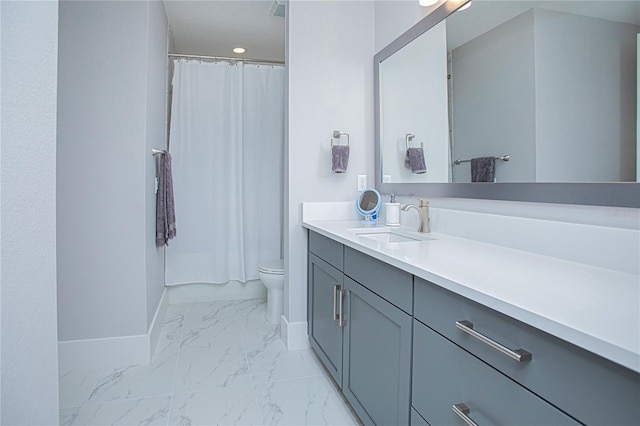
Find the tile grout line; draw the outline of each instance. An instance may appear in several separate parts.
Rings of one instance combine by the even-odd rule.
[[[169,426],[172,417],[174,404],[176,383],[177,379],[180,360],[181,356],[182,348],[182,340],[184,333],[186,329],[184,320],[185,318],[184,314],[186,310],[182,310],[182,318],[183,320],[182,325],[180,328],[180,336],[178,340],[178,349],[176,355],[176,362],[172,387],[169,404],[169,410],[167,414],[167,420],[166,425]]]
[[[252,370],[251,366],[248,360],[246,343],[245,330],[241,328],[240,331],[244,357],[247,367],[249,371],[249,376],[251,383],[251,387],[253,395],[254,402],[256,405],[260,418],[260,424],[264,426],[265,419],[263,411],[258,401],[258,398],[256,390],[255,382],[253,377]],[[234,303],[236,319],[239,321],[238,311],[237,308],[238,304]]]

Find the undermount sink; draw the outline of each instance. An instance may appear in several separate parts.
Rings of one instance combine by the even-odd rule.
[[[386,228],[382,228],[380,229],[353,229],[352,231],[356,233],[359,237],[383,243],[393,243],[416,242],[428,240],[435,240],[429,236],[418,234],[420,233]]]
[[[385,233],[361,234],[359,234],[360,237],[365,238],[371,239],[377,241],[386,243],[403,242],[412,242],[420,240],[399,235],[389,232]]]

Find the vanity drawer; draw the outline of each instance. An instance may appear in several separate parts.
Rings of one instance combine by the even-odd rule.
[[[343,269],[343,245],[331,239],[309,230],[308,250],[342,272]]]
[[[414,320],[413,376],[412,405],[431,425],[465,425],[464,421],[453,409],[454,404],[464,404],[470,409],[468,416],[479,425],[578,425],[579,423],[542,399],[511,380],[422,324]]]
[[[344,273],[362,285],[393,304],[407,313],[411,315],[412,311],[413,276],[408,273],[362,253],[349,247],[345,247],[345,254]]]
[[[640,404],[640,374],[609,361],[505,315],[416,277],[415,284],[415,318],[530,390],[585,424],[620,425],[637,424],[637,408]],[[465,320],[473,324],[472,329],[509,349],[523,349],[531,353],[531,360],[518,362],[488,344],[458,328],[455,322]]]

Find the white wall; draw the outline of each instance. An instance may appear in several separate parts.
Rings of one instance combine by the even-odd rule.
[[[441,1],[429,7],[423,7],[415,0],[375,0],[375,52],[377,53],[423,18],[440,5]]]
[[[56,103],[58,2],[54,1],[40,2],[4,2],[0,3],[2,64],[1,71],[1,99],[2,107],[0,187],[1,244],[0,249],[1,351],[1,367],[2,375],[0,408],[2,424],[58,424],[58,399],[56,307]]]
[[[60,341],[145,335],[162,293],[162,251],[155,248],[154,226],[155,205],[154,184],[155,166],[150,147],[164,148],[165,142],[167,24],[162,2],[64,1],[60,5],[58,156],[58,293]]]
[[[147,300],[146,313],[147,314],[147,330],[150,326],[164,290],[164,249],[157,247],[155,243],[156,237],[156,204],[155,181],[157,170],[156,160],[160,157],[151,155],[152,148],[161,149],[166,149],[167,129],[166,120],[167,116],[168,46],[168,23],[163,4],[159,1],[150,1],[148,5],[147,52],[147,63],[146,148],[143,154],[145,163],[145,231]]]
[[[452,51],[453,86],[454,158],[470,158],[488,155],[510,155],[510,162],[497,162],[496,177],[499,182],[602,182],[635,181],[635,153],[636,89],[635,59],[637,26],[536,8],[529,10]],[[470,176],[468,164],[454,167],[454,182],[470,182]]]
[[[536,182],[604,182],[635,181],[636,177],[636,35],[640,30],[639,26],[535,8],[536,158]]]
[[[344,201],[355,200],[357,196],[357,174],[368,174],[369,186],[374,187],[373,100],[374,13],[374,4],[370,1],[293,1],[289,2],[287,11],[288,83],[287,166],[285,210],[285,317],[289,323],[304,323],[306,319],[307,242],[306,233],[301,225],[301,201]],[[335,129],[349,133],[351,145],[348,169],[345,174],[332,174],[331,169],[330,137]]]
[[[407,182],[449,182],[449,141],[447,79],[446,22],[442,22],[381,63],[379,75],[380,81],[381,148],[383,153],[383,177],[386,181],[396,183]],[[414,134],[415,138],[408,145],[412,147],[423,145],[426,170],[425,174],[415,174],[405,166],[406,148],[406,134]]]
[[[2,317],[2,229],[1,225],[2,221],[2,185],[1,170],[0,172],[0,320]],[[2,419],[2,405],[1,394],[2,372],[1,364],[2,354],[2,328],[0,324],[0,423]],[[0,104],[1,106],[2,88],[2,74],[1,59],[0,61]],[[1,36],[2,32],[2,4],[0,4],[0,45],[2,38]],[[2,139],[1,130],[0,131],[0,166],[2,161]],[[0,130],[2,127],[2,115],[0,112]]]
[[[452,76],[451,83],[453,87],[452,105],[453,113],[453,159],[468,159],[477,157],[510,155],[510,162],[497,161],[495,173],[497,182],[534,182],[536,177],[535,120],[535,82],[533,11],[528,11],[466,43],[452,51]],[[470,162],[452,166],[454,182],[471,182]]]

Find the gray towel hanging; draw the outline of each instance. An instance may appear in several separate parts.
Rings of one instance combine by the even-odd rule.
[[[160,247],[168,244],[168,239],[173,239],[176,235],[176,228],[174,198],[172,181],[171,160],[171,156],[167,151],[163,151],[160,156],[159,165],[158,188],[156,196],[156,245]]]
[[[471,158],[471,174],[472,182],[494,182],[495,178],[495,157],[487,157]]]
[[[347,169],[348,165],[350,151],[350,147],[347,145],[332,145],[332,171],[336,173],[345,173]]]
[[[426,173],[426,165],[424,155],[424,151],[422,147],[411,147],[407,149],[405,159],[405,167],[410,168],[413,174],[422,174]]]

